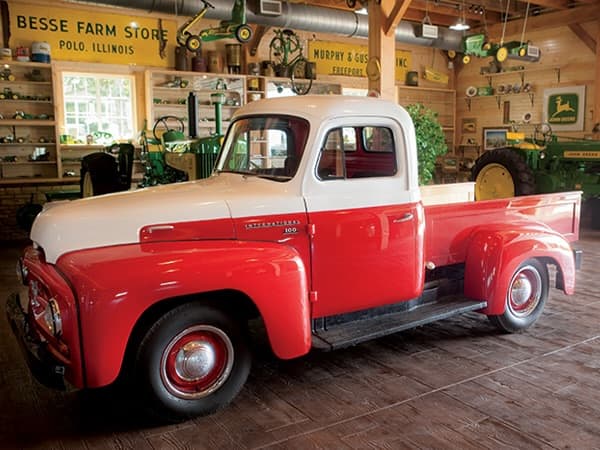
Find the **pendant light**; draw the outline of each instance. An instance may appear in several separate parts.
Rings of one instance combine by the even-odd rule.
[[[458,5],[461,11],[456,23],[452,24],[449,28],[456,31],[465,31],[471,28],[470,27],[466,22],[465,11],[465,5],[464,0],[462,2],[462,6]]]

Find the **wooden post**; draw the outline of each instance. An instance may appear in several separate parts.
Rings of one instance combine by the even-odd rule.
[[[371,0],[368,4],[368,24],[369,30],[368,47],[369,59],[367,65],[367,74],[369,79],[368,90],[378,92],[381,98],[396,101],[395,76],[395,32],[398,24],[406,12],[412,0],[383,0],[379,2]]]
[[[594,91],[595,89],[594,102],[593,118],[592,129],[595,125],[600,123],[600,20],[596,20],[596,44],[595,48],[596,54],[595,75]]]
[[[368,1],[368,25],[369,29],[368,48],[369,60],[367,64],[367,74],[369,79],[368,86],[370,92],[378,92],[381,98],[395,101],[395,26],[387,34],[384,32],[388,16],[394,6],[395,0],[382,0],[380,4],[375,1]]]

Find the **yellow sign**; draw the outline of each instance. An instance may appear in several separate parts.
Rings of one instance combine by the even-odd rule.
[[[309,41],[308,59],[316,64],[316,70],[317,74],[326,75],[335,75],[361,77],[367,77],[366,68],[368,60],[368,47],[324,41]],[[395,79],[404,82],[407,71],[411,70],[411,51],[397,50],[395,54]]]
[[[564,153],[564,157],[567,158],[577,158],[600,159],[600,151],[565,151]]]
[[[161,27],[157,18],[142,18],[95,11],[77,10],[47,6],[40,8],[31,5],[10,3],[9,8],[11,32],[11,47],[23,46],[30,47],[33,41],[44,41],[50,43],[51,60],[60,60],[122,64],[133,64],[164,67],[172,67],[174,63],[174,50],[176,38],[177,24],[173,21],[163,19]],[[162,59],[159,53],[161,44],[164,40],[168,42]]]

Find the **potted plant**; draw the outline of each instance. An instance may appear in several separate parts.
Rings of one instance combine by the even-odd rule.
[[[436,159],[447,152],[448,148],[445,141],[445,136],[437,116],[436,112],[426,107],[423,104],[417,103],[408,105],[405,107],[413,121],[415,127],[417,146],[419,184],[423,185],[428,183],[432,180],[435,169]]]

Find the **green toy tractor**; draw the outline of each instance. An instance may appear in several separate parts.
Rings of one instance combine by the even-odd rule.
[[[532,138],[525,139],[523,133],[507,133],[507,147],[488,150],[479,157],[472,168],[472,179],[475,183],[475,199],[483,200],[541,193],[548,193],[575,190],[583,191],[584,200],[591,205],[597,205],[597,199],[600,199],[600,140],[560,139],[553,134],[549,125],[537,126]],[[592,226],[600,228],[600,212],[596,206],[592,215]]]
[[[205,0],[201,0],[203,7],[191,18],[178,29],[176,38],[179,45],[186,48],[192,52],[196,52],[201,48],[202,42],[233,38],[237,39],[241,43],[245,43],[251,40],[253,33],[252,29],[246,22],[246,0],[235,0],[232,10],[232,15],[231,20],[225,21],[221,21],[217,27],[213,27],[200,30],[197,34],[193,34],[190,30],[204,17],[209,7],[214,9],[214,6]]]
[[[507,48],[488,41],[485,34],[481,33],[464,37],[463,43],[463,55],[462,62],[467,65],[471,60],[471,56],[484,57],[493,56],[495,60],[501,63],[507,59],[509,53]]]

